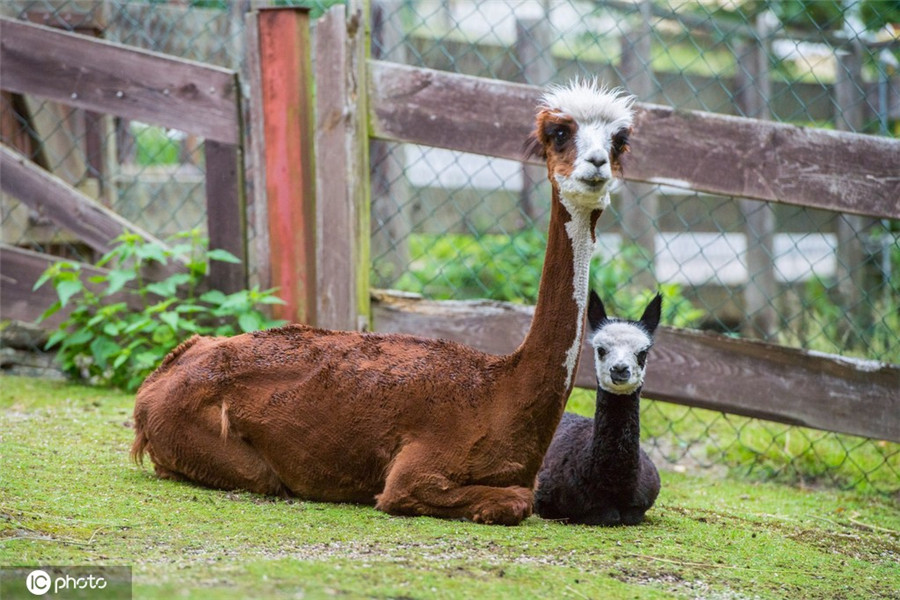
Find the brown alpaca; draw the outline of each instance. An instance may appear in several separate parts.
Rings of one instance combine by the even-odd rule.
[[[546,158],[553,192],[546,258],[531,330],[522,345],[510,356],[489,355],[453,342],[402,335],[331,331],[297,325],[225,338],[194,337],[175,349],[139,389],[134,412],[136,435],[131,454],[139,462],[147,451],[159,477],[188,480],[223,489],[242,489],[263,494],[294,495],[310,500],[367,503],[391,514],[465,518],[478,522],[514,525],[531,514],[536,476],[562,414],[571,387],[582,343],[594,224],[609,202],[608,187],[626,145],[632,118],[631,99],[599,88],[596,83],[576,82],[569,86],[550,89],[543,97],[529,150]]]

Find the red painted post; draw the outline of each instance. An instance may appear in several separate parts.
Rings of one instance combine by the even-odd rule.
[[[313,151],[312,73],[309,10],[304,8],[260,9],[258,17],[258,30],[262,109],[265,146],[263,150],[268,218],[270,283],[279,288],[278,295],[287,303],[283,306],[275,306],[274,317],[315,325],[316,311],[315,201]]]

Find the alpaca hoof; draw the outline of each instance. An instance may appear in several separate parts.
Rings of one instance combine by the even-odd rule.
[[[532,514],[533,505],[532,492],[525,488],[517,488],[507,488],[508,492],[501,497],[487,499],[476,506],[471,518],[473,522],[485,524],[493,524],[510,526],[519,524],[523,520]]]

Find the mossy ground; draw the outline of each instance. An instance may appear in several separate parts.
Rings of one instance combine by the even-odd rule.
[[[0,565],[100,564],[133,566],[135,598],[314,598],[338,596],[352,598],[822,598],[900,598],[900,506],[891,498],[663,472],[663,491],[644,524],[628,528],[573,527],[532,517],[517,527],[493,527],[427,518],[395,518],[368,507],[276,500],[245,493],[229,493],[161,480],[129,462],[132,396],[113,391],[18,377],[2,377],[0,387]]]

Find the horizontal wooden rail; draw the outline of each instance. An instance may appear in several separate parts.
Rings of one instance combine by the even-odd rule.
[[[233,71],[14,20],[0,17],[0,88],[22,94],[31,94],[99,113],[105,113],[189,132],[207,139],[227,144],[240,144],[240,126],[237,79]]]
[[[664,327],[659,331],[653,351],[644,390],[644,397],[784,423],[884,440],[900,442],[900,366],[815,353],[746,340],[737,340],[720,335]],[[372,306],[374,330],[387,333],[413,333],[427,337],[451,339],[495,354],[510,353],[523,341],[531,323],[534,308],[493,301],[429,301],[410,296],[376,291]],[[596,386],[591,350],[585,343],[576,380],[576,386],[592,389]]]
[[[900,140],[841,132],[643,104],[638,104],[631,154],[625,162],[625,177],[633,180],[664,183],[699,191],[879,217],[900,219]],[[523,143],[531,128],[541,88],[378,61],[369,61],[369,112],[372,135],[379,139],[415,143],[504,158],[521,160]]]
[[[0,313],[4,319],[13,319],[32,323],[59,298],[51,282],[46,283],[35,291],[34,286],[41,275],[50,265],[64,259],[16,247],[0,242],[0,282],[3,292],[0,298]],[[91,277],[108,273],[105,269],[83,264],[81,268],[84,281],[88,288],[97,293],[103,290],[99,286],[90,282]],[[67,317],[73,306],[69,304],[40,324],[44,329],[54,328]],[[109,302],[128,301],[133,310],[143,310],[135,295],[120,292],[107,298]]]
[[[6,145],[0,144],[0,190],[16,198],[57,225],[76,235],[79,239],[97,252],[104,253],[110,249],[113,239],[127,231],[133,231],[148,241],[160,243],[157,239],[120,216],[77,190]]]

